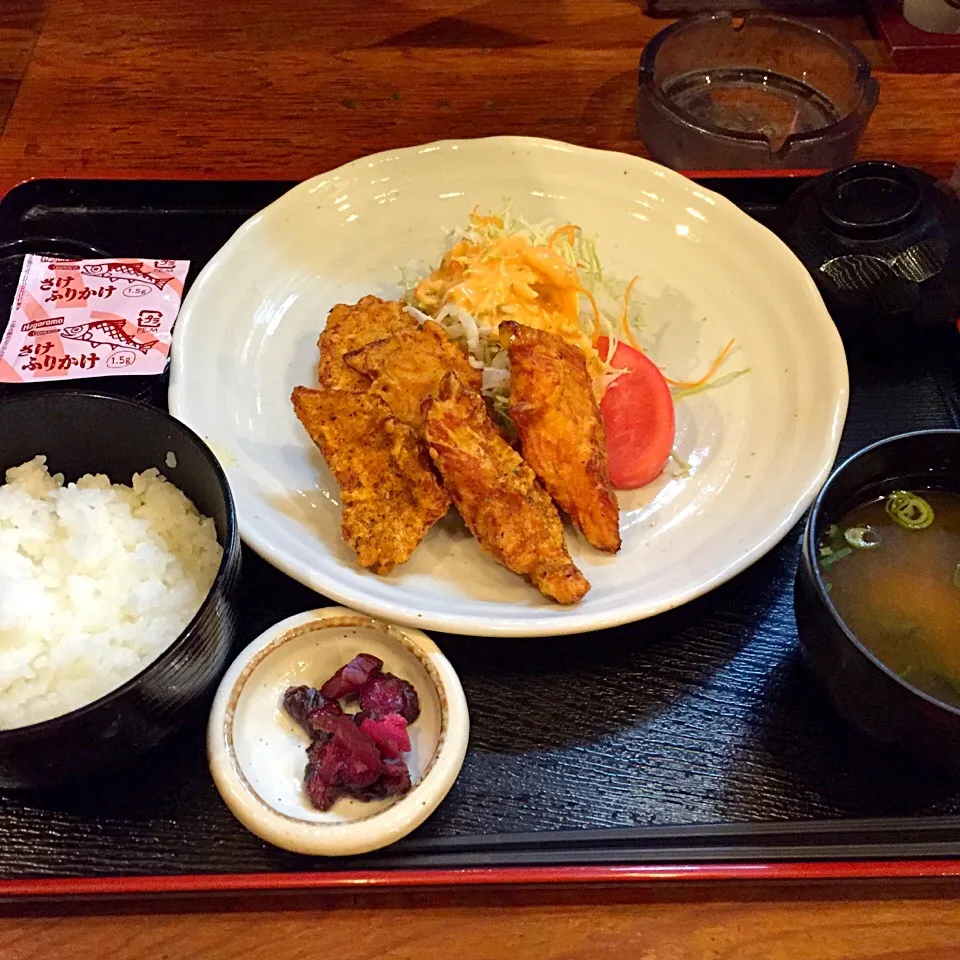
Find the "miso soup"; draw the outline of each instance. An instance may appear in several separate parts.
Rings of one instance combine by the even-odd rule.
[[[897,491],[882,499],[858,507],[828,528],[818,550],[821,572],[836,611],[862,644],[909,684],[949,704],[960,707],[960,494],[937,490]]]

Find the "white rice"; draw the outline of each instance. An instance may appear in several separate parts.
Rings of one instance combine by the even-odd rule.
[[[61,473],[51,477],[44,456],[6,471],[6,484],[0,487],[0,729],[15,728],[55,717],[92,702],[127,681],[170,646],[198,610],[214,580],[222,554],[212,519],[202,517],[188,498],[154,468],[133,476],[131,486],[112,484],[109,477],[88,475],[65,486]]]

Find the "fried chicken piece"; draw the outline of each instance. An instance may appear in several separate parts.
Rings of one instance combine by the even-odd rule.
[[[356,551],[360,565],[382,575],[407,560],[433,524],[448,511],[450,500],[433,473],[423,444],[411,428],[399,422],[376,395],[321,388],[313,389],[297,386],[291,398],[296,414],[322,453],[341,490],[341,536]]]
[[[598,549],[616,553],[621,547],[618,503],[609,478],[605,431],[582,351],[554,334],[510,321],[500,326],[513,337],[508,348],[511,364],[509,414],[518,431],[523,455],[552,497],[568,514],[590,544]]]
[[[578,602],[589,589],[589,583],[572,562],[565,545],[562,524],[555,505],[521,457],[502,438],[489,418],[482,396],[463,387],[454,373],[445,374],[436,394],[424,400],[424,434],[447,491],[482,548],[508,569],[529,579],[543,594],[563,604]]]
[[[393,301],[384,301],[374,296],[366,296],[354,305],[337,304],[331,311],[318,341],[320,356],[318,368],[319,381],[322,386],[342,390],[363,391],[370,385],[370,379],[347,365],[343,360],[344,354],[399,331],[417,327],[417,321],[405,311],[400,303]]]
[[[348,366],[372,380],[372,391],[380,395],[398,419],[419,431],[422,427],[421,401],[435,393],[445,374],[452,370],[465,387],[480,392],[482,379],[480,372],[471,367],[463,350],[451,340],[440,325],[431,320],[416,329],[404,330],[345,354],[344,361]]]

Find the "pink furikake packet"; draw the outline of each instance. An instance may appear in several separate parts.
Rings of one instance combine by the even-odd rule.
[[[25,259],[9,321],[0,346],[0,383],[18,383],[122,375],[155,375],[164,372],[190,261],[162,259],[122,258],[75,260],[28,254]]]

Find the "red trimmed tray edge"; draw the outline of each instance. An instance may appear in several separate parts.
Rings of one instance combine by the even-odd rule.
[[[157,894],[173,894],[323,890],[356,891],[407,888],[512,885],[603,885],[669,882],[744,881],[816,881],[960,878],[960,860],[884,860],[880,861],[838,861],[559,867],[531,867],[237,874],[216,874],[14,879],[0,880],[0,900]]]

